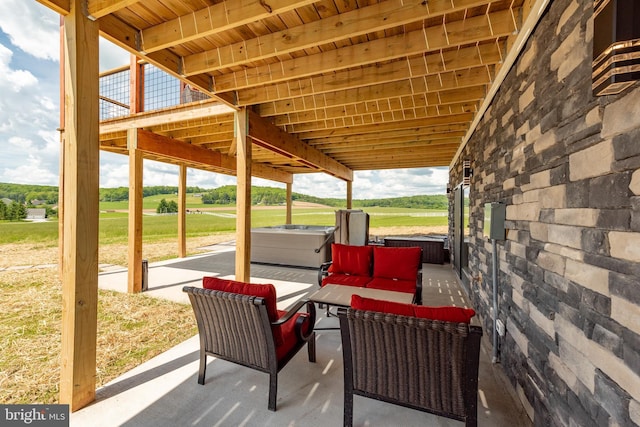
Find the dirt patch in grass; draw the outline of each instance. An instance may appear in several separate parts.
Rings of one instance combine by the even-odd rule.
[[[147,259],[151,262],[168,259],[177,258],[178,254],[178,243],[176,239],[149,242],[143,242],[143,259]],[[198,237],[191,237],[187,239],[187,254],[190,255],[207,252],[204,247],[216,244],[235,240],[235,233],[224,233]],[[104,264],[111,264],[124,266],[128,265],[127,255],[128,247],[126,244],[110,244],[108,245],[101,245],[99,249],[99,263]]]
[[[54,403],[58,401],[60,374],[62,301],[61,283],[57,276],[57,268],[0,272],[0,346],[0,401],[7,404],[20,403]],[[131,295],[99,290],[98,308],[97,365],[97,383],[98,387],[136,366],[196,334],[197,330],[191,307],[139,294]]]
[[[59,257],[58,247],[32,243],[13,243],[0,245],[0,268],[4,268],[18,266],[22,267],[53,264],[57,264]],[[157,241],[149,243],[143,243],[143,258],[152,262],[167,259],[176,258],[178,254],[178,244],[176,239]],[[99,246],[99,264],[110,264],[127,266],[128,244],[104,244]],[[187,254],[191,255],[206,252],[203,247],[219,243],[235,240],[235,233],[223,233],[197,237],[191,237],[187,239]]]

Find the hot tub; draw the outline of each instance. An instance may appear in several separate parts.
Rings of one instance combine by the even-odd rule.
[[[251,258],[252,262],[298,266],[319,268],[322,263],[330,260],[331,253],[330,248],[333,238],[334,226],[290,225],[280,225],[269,227],[255,228],[251,230]]]

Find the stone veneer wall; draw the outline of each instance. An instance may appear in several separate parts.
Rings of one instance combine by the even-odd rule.
[[[470,185],[471,225],[468,272],[462,278],[470,290],[470,296],[491,343],[492,317],[491,243],[482,235],[484,203],[500,201],[507,203],[507,240],[499,243],[499,318],[506,323],[507,334],[501,341],[500,361],[535,425],[597,426],[640,425],[640,83],[617,96],[594,97],[591,88],[591,50],[593,34],[593,0],[553,0],[450,174],[451,187],[461,183],[462,160],[471,159],[474,172]]]

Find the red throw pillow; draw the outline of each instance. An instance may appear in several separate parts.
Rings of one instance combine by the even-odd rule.
[[[414,306],[415,317],[458,323],[470,323],[472,317],[476,314],[474,309],[451,306],[438,307],[418,306]]]
[[[419,306],[419,305],[399,303],[362,297],[357,295],[353,295],[351,301],[351,307],[355,309],[410,316],[432,320],[444,321],[458,323],[470,323],[471,319],[476,313],[473,309],[452,306],[438,307]]]
[[[215,277],[203,277],[203,287],[206,289],[217,290],[227,292],[260,297],[265,298],[266,306],[270,322],[274,322],[278,320],[278,312],[276,304],[277,300],[275,287],[271,284],[252,284],[226,279],[222,279]]]
[[[413,310],[410,304],[407,304],[394,302],[362,297],[358,295],[354,294],[351,300],[351,307],[355,309],[402,315],[409,316],[413,316]]]
[[[418,247],[374,247],[373,252],[373,277],[403,280],[416,280],[418,270],[421,263],[421,249]]]
[[[353,246],[333,243],[332,246],[332,264],[328,270],[333,273],[340,273],[352,275],[369,276],[371,271],[372,251],[372,246]]]

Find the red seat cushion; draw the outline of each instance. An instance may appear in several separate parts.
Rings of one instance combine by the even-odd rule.
[[[203,277],[203,288],[208,289],[245,295],[260,297],[264,298],[269,320],[272,323],[278,320],[279,317],[276,303],[277,299],[275,287],[271,284],[252,284],[226,279],[222,279],[215,277]],[[273,326],[272,330],[276,346],[283,344],[283,337],[281,332],[282,326]]]
[[[275,322],[278,318],[278,312],[276,304],[277,300],[275,287],[271,284],[252,284],[226,279],[222,279],[215,277],[203,277],[203,288],[208,289],[217,290],[227,292],[260,297],[265,298],[265,300],[270,322]]]
[[[343,285],[348,286],[365,287],[371,279],[369,276],[361,276],[344,274],[338,273],[329,275],[322,280],[322,286],[329,284]]]
[[[373,247],[373,277],[380,278],[404,280],[416,280],[418,271],[421,264],[421,249],[418,247]]]
[[[381,278],[374,278],[366,284],[366,288],[379,289],[408,293],[415,294],[416,290],[416,279],[410,280],[400,280]]]
[[[310,330],[311,324],[309,320],[309,316],[305,313],[297,313],[285,323],[280,326],[282,340],[280,344],[276,343],[276,356],[278,360],[282,360],[294,348],[298,342],[298,338],[295,332],[295,323],[300,316],[304,316],[305,320],[302,329],[303,334],[308,334]],[[285,315],[287,311],[277,310],[280,317]]]
[[[471,319],[475,314],[474,309],[449,306],[439,307],[417,306],[419,305],[398,303],[361,297],[353,294],[351,302],[351,307],[355,309],[381,312],[385,313],[410,316],[427,319],[459,323],[470,323]]]
[[[459,323],[470,323],[472,317],[476,314],[474,310],[469,308],[456,307],[452,306],[435,307],[421,306],[414,306],[415,317],[425,318],[433,320],[438,320]]]
[[[351,303],[351,307],[355,309],[402,315],[409,316],[413,316],[414,311],[413,310],[412,305],[408,304],[362,297],[358,295],[352,295]]]
[[[353,246],[333,243],[332,246],[332,263],[328,270],[331,273],[339,273],[351,275],[370,276],[372,256],[372,246]]]

